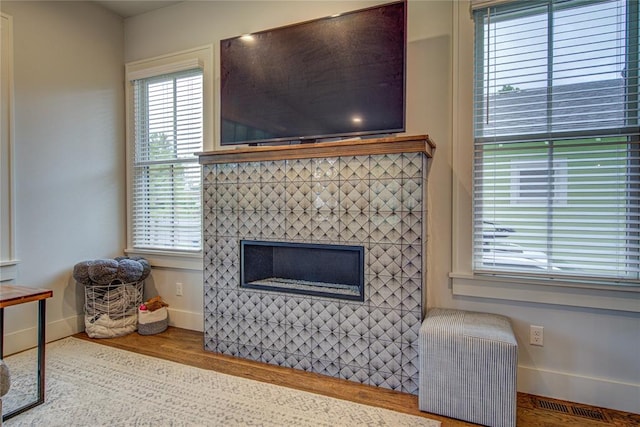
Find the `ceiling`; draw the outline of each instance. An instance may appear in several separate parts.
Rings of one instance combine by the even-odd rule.
[[[99,4],[124,18],[126,18],[145,13],[168,6],[179,3],[182,1],[158,0],[94,0],[94,2]]]

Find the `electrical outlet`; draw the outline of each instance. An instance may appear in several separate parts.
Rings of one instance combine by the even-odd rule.
[[[539,346],[543,346],[544,338],[544,328],[541,326],[530,325],[530,344],[532,345]]]
[[[183,284],[179,282],[177,282],[176,285],[176,295],[179,296],[183,296]]]

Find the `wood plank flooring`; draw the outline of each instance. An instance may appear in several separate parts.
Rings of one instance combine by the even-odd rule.
[[[475,426],[473,424],[419,411],[417,396],[365,385],[312,373],[265,364],[209,352],[203,350],[203,333],[170,327],[165,332],[156,335],[144,336],[134,333],[121,337],[106,339],[91,339],[84,332],[73,336],[89,341],[193,366],[324,395],[438,420],[442,422],[443,427]],[[517,425],[529,427],[599,427],[614,426],[625,427],[640,426],[640,415],[583,405],[519,393],[518,398]]]

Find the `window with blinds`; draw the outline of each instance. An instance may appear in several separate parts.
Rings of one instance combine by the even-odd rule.
[[[474,11],[475,33],[473,238],[474,271],[478,273],[586,278],[620,284],[638,281],[640,269],[639,142],[638,75],[639,25],[637,0],[592,1],[578,0],[514,2]]]
[[[134,80],[134,145],[132,211],[132,238],[134,248],[179,251],[199,251],[201,247],[201,218],[200,167],[195,153],[203,150],[203,77],[201,68]]]

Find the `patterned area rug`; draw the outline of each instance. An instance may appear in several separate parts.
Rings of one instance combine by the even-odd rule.
[[[5,422],[5,427],[29,425],[64,426],[279,426],[439,426],[440,422],[419,417],[232,376],[121,350],[70,337],[47,345],[46,386],[46,400],[44,404],[29,410]],[[26,383],[34,381],[35,351],[31,350],[6,358],[11,370],[13,389],[2,401],[5,411],[24,398],[21,391]]]

